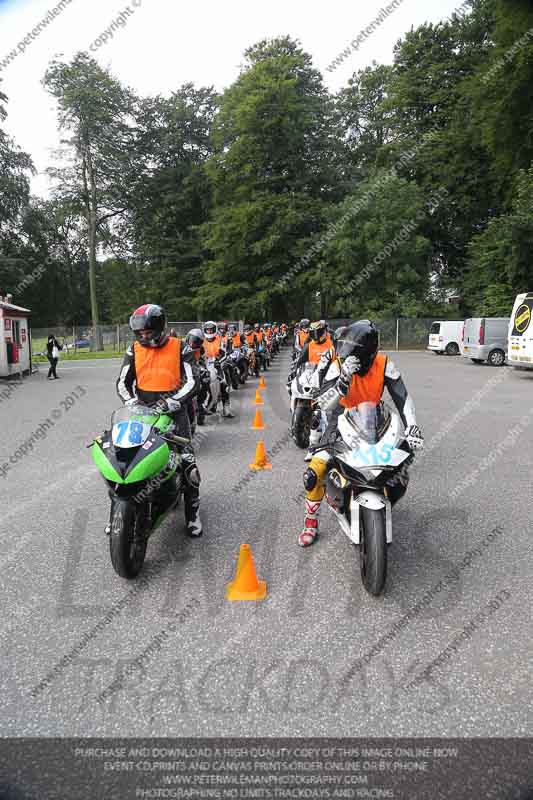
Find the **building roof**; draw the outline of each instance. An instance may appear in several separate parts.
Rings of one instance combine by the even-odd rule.
[[[24,312],[29,314],[32,312],[26,308],[20,307],[16,305],[2,301],[0,301],[0,308],[9,311],[19,312]]]

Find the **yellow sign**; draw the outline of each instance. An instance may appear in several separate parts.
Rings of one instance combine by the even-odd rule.
[[[524,304],[518,308],[515,318],[515,329],[522,335],[528,328],[530,324],[531,320],[531,310],[529,306]]]

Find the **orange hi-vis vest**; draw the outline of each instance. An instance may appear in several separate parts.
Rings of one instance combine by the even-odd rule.
[[[324,343],[318,343],[312,340],[309,343],[309,348],[308,352],[309,356],[309,363],[314,364],[318,364],[322,355],[332,349],[331,341],[326,340]]]
[[[170,392],[180,388],[181,382],[181,341],[171,336],[161,348],[144,347],[137,342],[134,343],[134,350],[136,381],[137,388],[142,391],[149,392]]]
[[[237,333],[239,334],[235,334],[232,338],[232,343],[234,348],[238,348],[241,347],[241,334]]]
[[[298,339],[300,347],[303,348],[306,342],[309,335],[307,331],[300,330],[298,333]]]
[[[256,333],[252,332],[245,336],[246,341],[249,347],[253,347],[254,345],[254,340],[255,334]]]
[[[205,339],[203,347],[204,345],[205,354],[207,358],[214,358],[218,357],[219,352],[221,348],[221,338],[218,334],[212,341]]]
[[[384,387],[387,358],[384,354],[378,353],[368,373],[365,376],[353,375],[351,385],[347,396],[341,401],[341,405],[347,408],[353,408],[363,402],[368,402],[379,403],[382,398]]]
[[[263,331],[258,331],[260,332],[255,331],[255,336],[256,336],[259,343],[262,343],[264,336]]]

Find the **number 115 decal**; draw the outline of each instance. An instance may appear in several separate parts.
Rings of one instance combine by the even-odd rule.
[[[366,465],[381,464],[387,464],[391,461],[393,452],[395,448],[392,444],[384,444],[380,446],[370,446],[366,448],[361,448],[358,452],[358,456]]]

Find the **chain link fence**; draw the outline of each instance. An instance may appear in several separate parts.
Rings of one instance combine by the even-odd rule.
[[[391,318],[381,319],[372,318],[379,331],[380,348],[386,350],[423,350],[427,348],[430,328],[435,320],[434,318]],[[330,330],[352,323],[354,318],[327,319]]]
[[[81,353],[90,353],[95,351],[97,346],[94,326],[86,325],[79,326],[53,326],[46,328],[33,328],[31,332],[32,340],[32,350],[33,356],[45,355],[47,337],[53,334],[62,348],[61,359],[77,356]],[[98,330],[104,353],[121,355],[132,340],[132,334],[128,325],[99,325]]]
[[[99,325],[97,329],[100,337],[95,336],[95,328],[89,324],[73,326],[52,326],[48,328],[33,328],[31,332],[33,357],[45,356],[48,336],[54,335],[62,348],[61,359],[67,359],[85,353],[92,353],[96,352],[98,337],[102,343],[104,354],[121,356],[133,341],[133,334],[128,324]],[[193,321],[169,321],[168,326],[169,330],[173,330],[181,338],[185,337],[188,332],[194,328],[202,327],[203,322]],[[243,321],[228,322],[228,325],[235,325],[242,333],[244,325]]]

